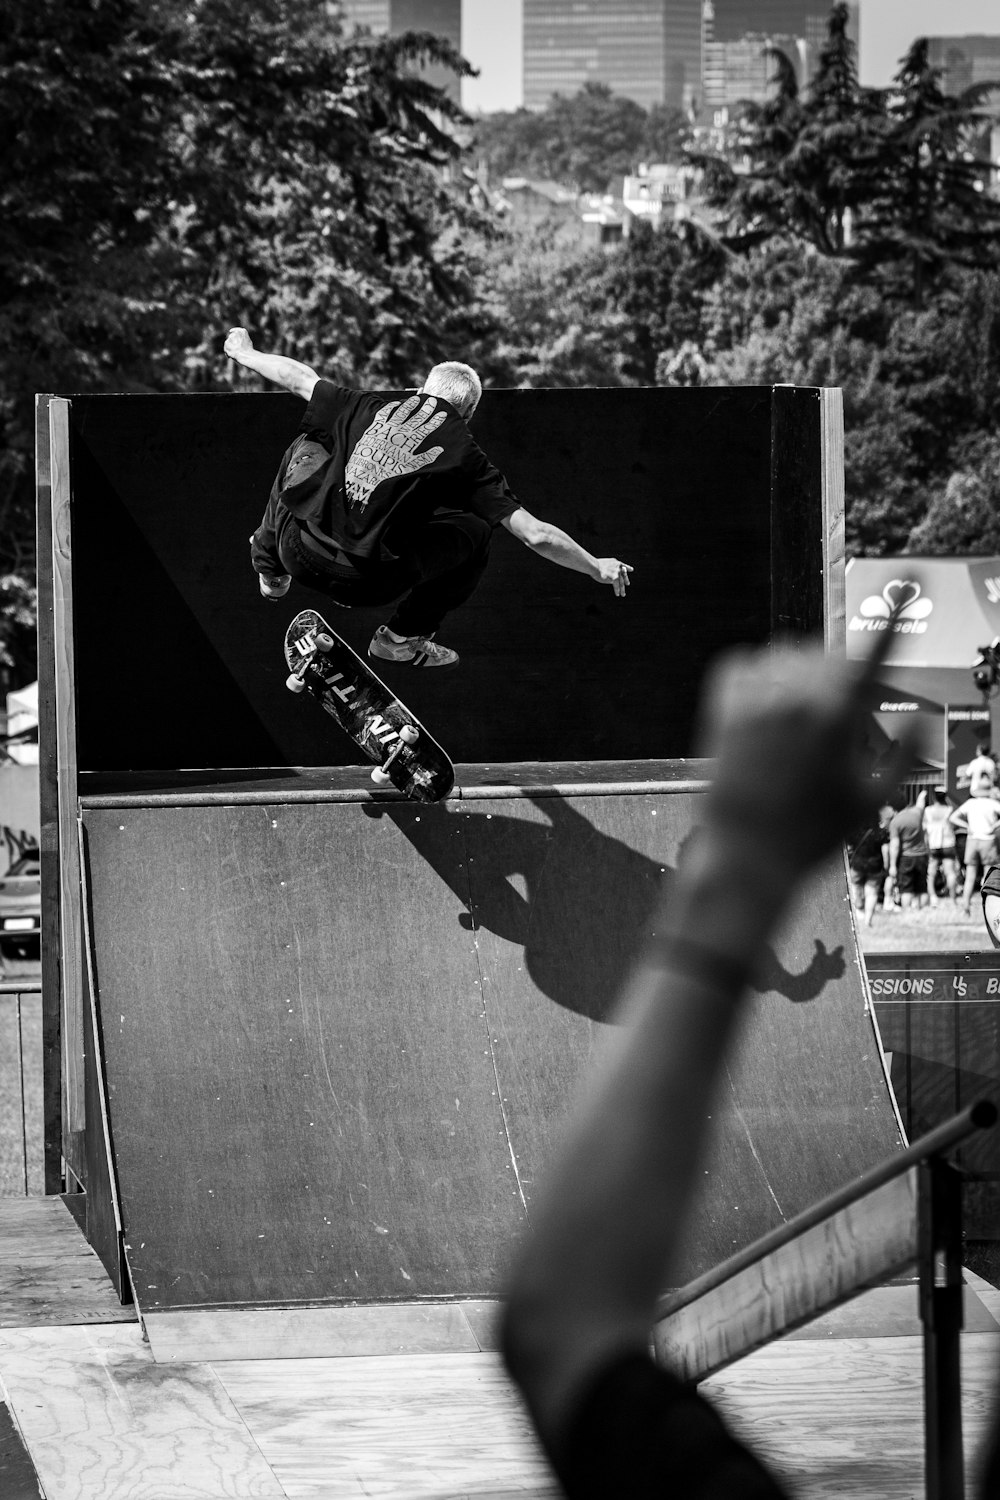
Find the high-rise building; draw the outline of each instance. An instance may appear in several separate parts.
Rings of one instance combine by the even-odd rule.
[[[721,43],[739,41],[748,35],[788,35],[806,37],[809,22],[818,23],[824,36],[830,7],[821,0],[713,0],[714,18],[714,40]]]
[[[1000,79],[1000,35],[929,37],[929,60],[932,65],[943,70],[942,85],[946,92],[956,95],[976,85],[997,83]],[[993,163],[993,169],[985,188],[993,197],[1000,197],[1000,89],[993,89],[984,105],[993,122],[984,124],[979,152]]]
[[[391,0],[339,0],[339,9],[347,31],[363,28],[369,29],[377,34],[388,34],[390,29]]]
[[[339,0],[339,11],[347,32],[364,27],[377,34],[398,35],[406,31],[422,31],[441,36],[461,52],[462,39],[461,18],[461,0]],[[443,68],[430,67],[423,72],[427,80],[448,94],[457,104],[460,100],[460,82],[456,75]]]
[[[817,0],[703,0],[703,115],[748,99],[762,103],[768,96],[776,66],[768,51],[781,50],[795,70],[801,88],[813,77],[828,33],[828,13],[821,11]],[[858,4],[849,5],[848,34],[858,41]]]
[[[944,70],[943,85],[948,93],[957,93],[976,84],[1000,82],[1000,35],[934,36],[929,38],[929,59],[932,65]]]
[[[719,43],[706,38],[704,50],[703,93],[703,117],[724,108],[731,108],[744,101],[764,102],[769,96],[776,69],[775,59],[770,55],[772,50],[779,50],[787,57],[795,70],[800,86],[807,80],[808,48],[804,39],[793,35],[748,35],[736,40]]]
[[[663,102],[692,112],[699,104],[701,89],[701,0],[523,0],[523,97],[526,108],[542,109],[554,94],[573,95],[587,82],[600,82],[647,108]]]

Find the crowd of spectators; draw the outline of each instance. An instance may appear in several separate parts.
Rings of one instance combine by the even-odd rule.
[[[855,906],[868,926],[873,925],[878,910],[907,909],[952,902],[966,916],[971,917],[971,901],[989,867],[1000,864],[1000,770],[988,743],[980,745],[973,760],[959,770],[958,785],[967,795],[956,807],[943,784],[920,790],[914,800],[902,804],[886,800],[875,817],[849,846],[849,859]]]

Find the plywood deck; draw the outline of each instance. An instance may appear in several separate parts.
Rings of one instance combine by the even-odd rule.
[[[178,1362],[170,1350],[158,1360],[130,1310],[120,1308],[98,1264],[60,1200],[0,1200],[0,1398],[7,1406],[5,1431],[27,1450],[45,1500],[356,1500],[515,1500],[552,1500],[556,1493],[497,1355],[491,1351],[327,1358],[232,1358]],[[913,1287],[896,1286],[870,1293],[793,1338],[760,1351],[707,1382],[704,1389],[787,1480],[799,1500],[912,1500],[922,1494],[921,1357]],[[1000,1356],[1000,1292],[969,1276],[963,1356],[963,1417],[970,1476],[986,1425]],[[15,1471],[0,1469],[8,1489]],[[0,1445],[0,1464],[12,1449]]]
[[[345,1500],[373,1496],[431,1500],[505,1496],[548,1497],[556,1494],[496,1355],[486,1353],[157,1365],[137,1326],[93,1325],[4,1331],[0,1336],[0,1368],[4,1389],[48,1500],[216,1500],[226,1497],[308,1497],[312,1500]],[[909,1500],[922,1494],[921,1358],[919,1340],[907,1337],[798,1341],[762,1350],[705,1385],[732,1423],[763,1452],[801,1500]],[[988,1421],[989,1397],[1000,1351],[1000,1336],[994,1332],[963,1336],[963,1416],[970,1473]]]
[[[57,1325],[138,1321],[133,1307],[122,1307],[101,1263],[60,1197],[0,1198],[0,1330],[52,1324]]]

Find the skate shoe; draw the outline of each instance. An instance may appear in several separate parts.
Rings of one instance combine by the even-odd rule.
[[[370,656],[399,663],[406,663],[418,667],[440,667],[454,665],[460,660],[457,652],[436,643],[431,636],[419,636],[403,637],[383,626],[376,631],[369,645],[368,652]]]
[[[258,575],[260,592],[265,599],[276,600],[284,596],[288,591],[291,582],[290,575],[271,575],[262,573]]]

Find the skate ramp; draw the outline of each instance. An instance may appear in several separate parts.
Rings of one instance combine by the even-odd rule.
[[[698,813],[700,794],[665,782],[651,790],[523,796],[485,788],[429,809],[388,799],[242,800],[238,787],[207,805],[84,805],[84,829],[93,962],[111,1142],[130,1274],[141,1310],[327,1307],[497,1297],[512,1244],[530,1219],[533,1192],[579,1083],[612,1032],[615,996]],[[713,1119],[713,1145],[682,1278],[696,1275],[897,1149],[900,1137],[862,981],[842,860],[815,881],[769,956]]]

